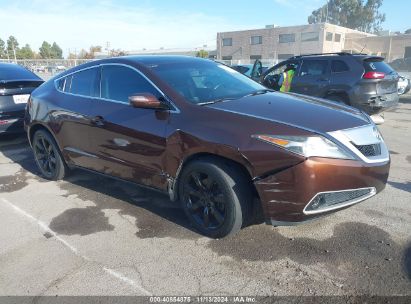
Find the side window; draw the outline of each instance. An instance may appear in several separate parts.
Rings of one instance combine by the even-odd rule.
[[[66,80],[67,77],[63,77],[65,78],[60,79],[56,82],[57,88],[60,91],[64,91],[65,84]]]
[[[71,84],[69,90],[70,93],[78,95],[91,97],[95,97],[99,96],[99,87],[98,83],[99,75],[99,68],[95,67],[97,68],[92,68],[75,73],[72,75]]]
[[[326,60],[305,60],[307,61],[303,61],[303,62],[300,75],[303,76],[318,76],[327,74],[328,61]]]
[[[298,61],[293,60],[291,61],[285,61],[281,63],[281,65],[274,69],[270,71],[267,75],[268,76],[280,75],[284,72],[288,65],[294,65],[294,66],[297,72],[300,64],[300,62]]]
[[[339,73],[346,72],[350,70],[348,66],[344,61],[340,60],[333,60],[331,64],[331,69],[332,73]]]
[[[161,97],[159,93],[145,78],[136,71],[128,67],[115,65],[107,65],[102,67],[101,84],[101,98],[128,103],[128,98],[134,94],[141,93],[151,93],[157,97]]]

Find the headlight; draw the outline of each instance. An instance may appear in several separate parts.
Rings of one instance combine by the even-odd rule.
[[[279,146],[294,153],[307,157],[311,157],[313,156],[329,158],[346,159],[355,159],[353,155],[341,148],[331,141],[321,136],[287,136],[265,135],[254,135],[253,137],[265,142]]]

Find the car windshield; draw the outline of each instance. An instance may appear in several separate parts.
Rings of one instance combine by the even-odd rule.
[[[266,89],[256,82],[227,66],[209,61],[198,62],[185,64],[177,63],[171,63],[152,66],[152,70],[164,81],[170,85],[174,89],[182,95],[190,102],[196,104],[204,104],[222,101],[230,99],[237,99]]]

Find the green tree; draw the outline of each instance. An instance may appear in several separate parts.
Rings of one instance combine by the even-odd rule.
[[[41,58],[45,59],[49,59],[52,58],[52,53],[51,46],[47,41],[43,41],[43,42],[40,48],[39,47],[39,51]]]
[[[208,58],[209,54],[208,52],[202,49],[203,50],[198,51],[196,55],[196,57],[204,58]]]
[[[33,59],[35,54],[34,53],[31,48],[29,44],[27,44],[19,50],[17,56],[18,59]]]
[[[338,25],[366,32],[377,32],[382,29],[381,25],[385,20],[385,14],[379,12],[380,7],[382,6],[383,0],[329,0],[326,4],[314,11],[312,13],[308,18],[308,24],[327,22]]]
[[[411,34],[411,28],[408,29],[403,33],[407,34]]]
[[[7,55],[5,47],[5,43],[1,38],[0,41],[0,58],[7,58]]]
[[[63,55],[62,49],[55,43],[57,42],[53,42],[53,43],[50,49],[51,54],[51,58],[56,59],[62,59],[62,53]]]
[[[19,50],[19,44],[17,40],[14,36],[9,36],[8,40],[7,41],[7,50],[10,57],[10,58],[14,58],[14,54],[18,55],[17,54]]]

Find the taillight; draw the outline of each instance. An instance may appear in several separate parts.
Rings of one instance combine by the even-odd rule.
[[[381,72],[367,72],[363,75],[363,79],[381,79],[385,78],[385,73]]]

